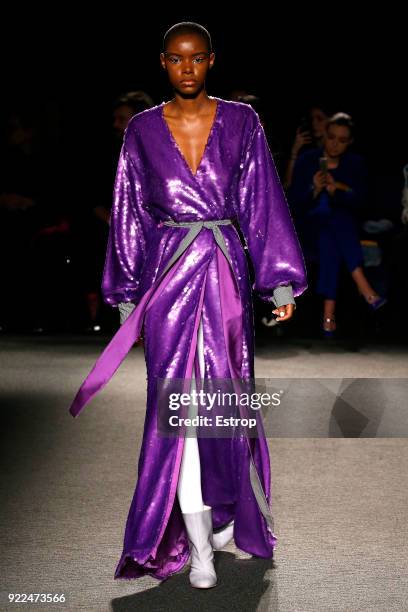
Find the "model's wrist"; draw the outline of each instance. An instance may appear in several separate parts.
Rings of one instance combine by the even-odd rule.
[[[273,296],[272,300],[276,307],[285,306],[289,304],[295,304],[292,285],[288,283],[287,285],[283,285],[275,287],[273,291]]]

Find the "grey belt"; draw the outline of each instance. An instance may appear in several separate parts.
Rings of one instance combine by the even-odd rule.
[[[215,239],[232,266],[232,263],[224,237],[217,225],[225,225],[233,223],[231,219],[223,219],[221,220],[209,220],[185,222],[177,222],[172,220],[161,222],[158,226],[166,225],[176,227],[190,227],[190,230],[183,239],[160,275],[161,278],[173,264],[188,247],[193,241],[202,228],[205,227],[212,230]],[[118,304],[120,315],[120,324],[123,324],[135,307],[135,304],[131,302],[123,302]]]
[[[169,269],[178,258],[188,247],[193,241],[200,231],[204,227],[212,230],[215,240],[232,266],[232,262],[228,250],[224,237],[218,226],[223,225],[232,224],[232,219],[222,219],[218,220],[211,220],[178,222],[171,220],[165,221],[161,224],[176,227],[190,227],[190,230],[182,240],[177,249],[164,269],[162,273],[163,274]]]
[[[211,229],[215,239],[232,267],[232,263],[224,237],[218,226],[232,224],[232,219],[222,219],[220,220],[211,220],[178,222],[170,220],[159,223],[159,227],[165,225],[175,227],[190,227],[190,230],[183,239],[175,252],[165,267],[160,276],[164,275],[178,258],[188,247],[193,241],[203,227]],[[296,305],[291,284],[278,286],[273,289],[273,295],[271,300],[276,307],[291,303]],[[121,325],[133,310],[134,304],[126,302],[118,304],[121,316]]]

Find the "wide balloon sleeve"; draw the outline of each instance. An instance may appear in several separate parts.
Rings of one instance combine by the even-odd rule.
[[[293,298],[302,294],[307,288],[307,276],[304,258],[289,208],[263,128],[257,113],[251,108],[251,120],[252,128],[249,134],[248,142],[243,152],[238,183],[237,203],[239,224],[245,239],[254,270],[255,278],[252,288],[261,299],[279,306],[295,302]]]
[[[107,247],[101,287],[103,299],[107,303],[117,307],[120,303],[133,301],[136,297],[142,269],[146,257],[147,245],[152,237],[155,226],[154,220],[144,207],[142,184],[142,169],[126,147],[126,139],[124,139],[119,157],[113,191],[113,198]]]

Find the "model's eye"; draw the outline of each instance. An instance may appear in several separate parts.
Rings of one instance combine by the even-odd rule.
[[[201,58],[196,58],[196,61],[200,63],[204,61],[206,59],[203,57],[199,57]]]
[[[177,63],[179,58],[171,57],[169,58],[168,58],[171,63]]]

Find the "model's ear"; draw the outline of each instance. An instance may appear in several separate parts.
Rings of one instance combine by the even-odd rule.
[[[210,53],[210,65],[208,66],[208,70],[212,70],[211,69],[214,65],[215,57],[215,53],[213,52],[214,53]]]
[[[161,65],[164,70],[166,69],[165,64],[165,57],[163,52],[161,53],[160,54],[160,61]]]

